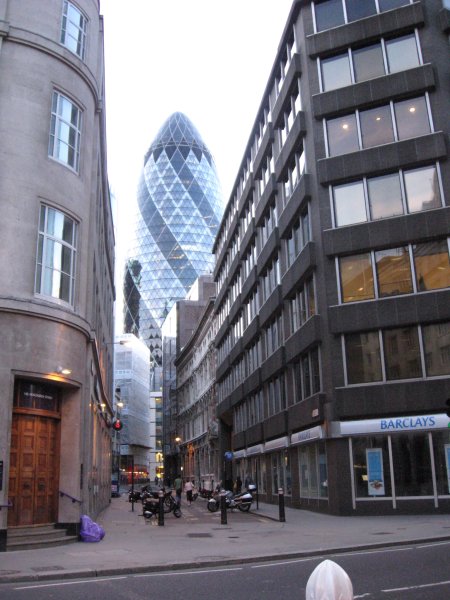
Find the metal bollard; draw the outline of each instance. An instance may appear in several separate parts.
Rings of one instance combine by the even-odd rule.
[[[164,526],[164,494],[162,490],[159,490],[158,494],[159,498],[159,503],[158,522],[158,526]]]
[[[284,493],[283,488],[278,488],[279,509],[279,521],[281,522],[286,522],[285,515]]]
[[[221,524],[226,526],[227,522],[227,515],[226,500],[226,496],[225,492],[221,492],[220,494],[220,498],[221,518]]]

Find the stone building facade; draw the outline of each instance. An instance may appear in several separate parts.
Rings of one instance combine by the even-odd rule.
[[[109,427],[112,418],[113,364],[114,236],[106,164],[103,40],[103,23],[97,0],[40,0],[38,11],[34,0],[3,0],[0,4],[0,203],[2,210],[0,241],[0,328],[3,336],[0,346],[0,549],[6,549],[9,527],[51,523],[77,530],[81,513],[94,517],[109,504],[111,489],[111,439]]]

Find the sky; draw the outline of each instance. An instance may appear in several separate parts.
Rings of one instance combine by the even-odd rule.
[[[195,126],[214,158],[225,203],[229,198],[269,76],[293,0],[113,0],[100,0],[100,10],[104,17],[107,140],[109,181],[113,195],[116,226],[116,252],[117,274],[121,273],[130,223],[129,217],[136,200],[137,187],[145,153],[162,125],[173,112],[182,111]],[[118,301],[121,286],[117,281]]]

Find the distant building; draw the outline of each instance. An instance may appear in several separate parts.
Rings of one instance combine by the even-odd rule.
[[[394,512],[449,512],[450,428],[445,409],[450,393],[450,212],[449,111],[450,82],[448,2],[396,0],[298,0],[293,3],[215,243],[217,296],[217,385],[222,447],[220,452],[233,451],[233,475],[256,480],[261,499],[276,503],[281,486],[288,505],[336,514],[388,514]]]
[[[150,476],[150,467],[154,461],[155,450],[151,443],[154,439],[155,417],[155,409],[150,392],[150,351],[144,342],[131,334],[124,334],[117,337],[115,343],[115,361],[114,365],[115,387],[120,389],[120,397],[122,404],[120,411],[123,428],[119,433],[121,484],[132,484],[132,472],[135,482],[146,482]]]
[[[184,300],[179,300],[174,304],[162,326],[163,372],[163,446],[165,474],[172,481],[182,466],[180,453],[180,449],[184,448],[187,440],[182,438],[181,433],[182,420],[179,415],[186,407],[179,404],[180,397],[177,393],[177,375],[176,358],[192,337],[204,312],[210,301],[215,295],[215,285],[211,276],[204,275],[198,278]]]
[[[221,461],[219,457],[219,433],[217,416],[216,375],[216,350],[215,345],[216,321],[213,309],[215,297],[211,297],[205,307],[197,325],[190,339],[178,353],[175,361],[176,373],[177,419],[180,441],[179,446],[184,477],[194,481],[199,488],[213,489],[221,478]]]
[[[4,0],[0,5],[0,203],[2,210],[0,241],[0,433],[0,551],[7,548],[9,527],[54,524],[77,531],[81,514],[96,516],[109,504],[111,491],[111,425],[113,397],[113,368],[114,236],[106,167],[106,155],[103,38],[103,22],[97,1],[40,0],[38,9],[35,0]]]
[[[130,248],[125,280],[125,305],[131,301],[132,306],[125,306],[126,327],[131,328],[147,343],[153,359],[154,373],[152,389],[160,391],[161,341],[160,327],[175,301],[184,297],[198,276],[212,271],[214,264],[212,248],[223,210],[222,200],[215,166],[212,156],[193,124],[181,113],[173,113],[163,125],[146,154],[138,192],[138,212]],[[130,294],[132,280],[139,293],[139,311],[137,311],[137,293]]]

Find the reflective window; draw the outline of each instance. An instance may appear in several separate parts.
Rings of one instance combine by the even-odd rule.
[[[371,216],[374,220],[403,214],[403,208],[399,172],[393,174],[367,179],[369,203]]]
[[[406,5],[410,3],[410,0],[378,0],[380,11],[385,11],[396,8]]]
[[[334,156],[355,151],[359,149],[356,119],[355,113],[347,116],[328,120],[327,123],[327,129],[329,153],[330,156]]]
[[[377,108],[361,111],[360,118],[362,141],[363,148],[366,148],[387,143],[394,141],[394,134],[391,115],[390,106],[383,106]]]
[[[392,446],[392,459],[394,467],[394,472],[395,490],[396,496],[416,496],[433,495],[433,489],[430,451],[427,433],[413,433],[391,436]]]
[[[390,73],[396,72],[418,66],[420,63],[415,34],[411,34],[403,37],[386,41],[386,51],[388,63],[388,69]]]
[[[386,375],[387,380],[391,380],[406,379],[422,377],[422,372],[419,347],[418,331],[416,327],[409,327],[383,331],[383,340]]]
[[[353,62],[355,77],[355,81],[358,82],[380,76],[385,74],[385,70],[384,65],[382,49],[380,43],[360,49],[352,52]]]
[[[433,445],[435,469],[436,475],[437,493],[440,495],[446,495],[450,494],[450,483],[448,475],[449,464],[448,463],[447,453],[450,446],[450,427],[445,431],[437,432],[433,432]],[[448,6],[450,9],[450,0]]]
[[[374,298],[374,285],[371,258],[370,253],[356,255],[358,256],[341,257],[339,260],[342,295],[342,302],[348,302],[360,301]]]
[[[394,108],[398,134],[398,139],[405,139],[430,133],[430,126],[425,98],[421,97],[413,99],[394,103]]]
[[[349,334],[345,336],[345,343],[347,374],[347,380],[349,385],[353,384],[373,382],[382,380],[381,360],[379,338],[378,332],[370,332]]]
[[[49,155],[59,161],[69,166],[78,171],[79,167],[80,140],[81,134],[81,110],[70,100],[61,94],[55,91],[53,94],[52,103],[51,121],[49,145]]]
[[[407,203],[409,212],[418,212],[440,207],[442,205],[441,200],[436,166],[431,166],[422,168],[414,169],[405,172],[404,175]]]
[[[327,91],[348,85],[352,83],[351,77],[349,56],[347,52],[346,54],[322,60],[321,62],[323,91]]]
[[[315,11],[316,27],[317,31],[321,31],[327,29],[340,25],[344,23],[344,15],[342,3],[342,0],[325,0],[321,2],[315,2]]]
[[[394,295],[404,294],[413,292],[413,288],[410,261],[408,247],[401,247],[399,248],[388,249],[375,252],[375,258],[377,273],[377,278],[379,297]]]
[[[85,53],[86,41],[87,20],[83,13],[69,1],[64,0],[63,7],[63,12],[61,32],[61,37],[60,41],[70,50],[84,60]]]
[[[77,227],[74,221],[62,213],[50,207],[42,206],[40,214],[35,288],[37,293],[60,299],[73,305],[74,295],[76,248]]]
[[[424,291],[436,289],[441,289],[450,286],[450,266],[448,241],[446,239],[413,245],[414,262],[416,274],[417,287],[418,291]]]
[[[349,22],[363,18],[377,13],[376,7],[375,0],[346,0],[347,16]]]
[[[367,221],[364,193],[364,187],[362,181],[340,185],[333,188],[336,227],[338,227],[350,224],[363,222]]]
[[[326,498],[328,495],[328,484],[326,452],[324,442],[316,444],[311,444],[301,445],[298,450],[299,479],[300,487],[300,497],[309,498]]]
[[[450,322],[434,324],[422,327],[423,342],[425,357],[426,372],[427,376],[441,376],[450,374]]]

